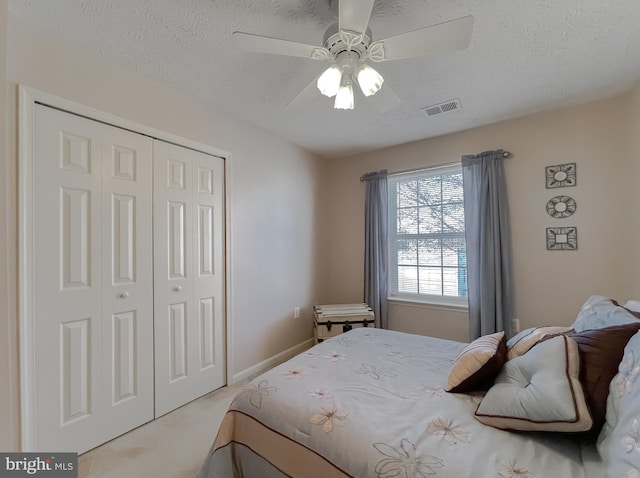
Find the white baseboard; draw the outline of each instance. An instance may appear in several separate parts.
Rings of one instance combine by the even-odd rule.
[[[250,367],[234,374],[231,381],[228,385],[233,384],[266,371],[308,349],[313,345],[313,338],[309,339],[281,352]]]

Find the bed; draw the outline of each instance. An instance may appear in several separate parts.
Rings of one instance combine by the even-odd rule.
[[[469,344],[379,329],[363,328],[353,330],[323,342],[251,381],[234,398],[199,473],[198,478],[249,477],[303,477],[307,478],[354,477],[467,477],[550,478],[554,477],[599,478],[606,476],[610,460],[600,458],[603,452],[613,455],[622,453],[619,478],[638,478],[635,446],[640,457],[640,430],[636,435],[637,441],[622,447],[616,445],[616,424],[620,415],[620,403],[607,404],[607,420],[599,441],[584,439],[579,434],[567,433],[507,431],[483,424],[474,416],[486,392],[448,393],[445,389],[452,364]],[[616,375],[611,386],[621,387],[618,382],[629,379],[629,373]],[[640,338],[634,336],[638,354],[640,358]],[[617,432],[633,436],[633,430]],[[633,448],[633,457],[624,451]],[[633,359],[626,367],[635,367]]]

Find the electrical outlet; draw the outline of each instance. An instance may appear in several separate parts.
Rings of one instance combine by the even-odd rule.
[[[294,319],[298,319],[300,316],[300,307],[296,307],[294,308],[293,317]]]

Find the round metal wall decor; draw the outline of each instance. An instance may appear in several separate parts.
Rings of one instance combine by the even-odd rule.
[[[546,205],[547,213],[551,216],[555,218],[565,218],[571,216],[575,211],[577,206],[575,200],[568,196],[555,196],[548,201]]]

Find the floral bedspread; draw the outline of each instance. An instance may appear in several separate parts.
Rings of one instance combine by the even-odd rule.
[[[583,448],[575,438],[560,434],[522,434],[495,429],[479,423],[472,415],[482,396],[447,393],[443,390],[451,364],[466,344],[427,337],[369,328],[360,328],[327,340],[253,380],[234,399],[224,419],[215,442],[200,471],[199,478],[212,477],[357,477],[390,478],[395,477],[504,478],[602,477],[603,473],[597,454]]]

